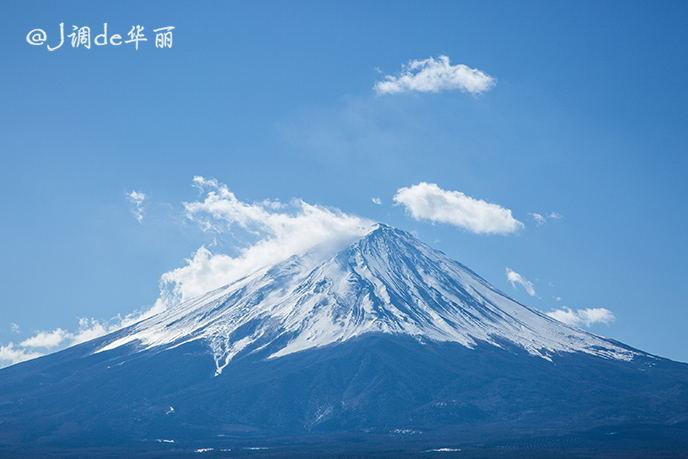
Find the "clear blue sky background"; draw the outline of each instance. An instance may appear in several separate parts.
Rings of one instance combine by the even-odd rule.
[[[0,266],[0,342],[16,341],[39,329],[72,328],[78,316],[105,318],[153,303],[160,274],[177,266],[207,239],[198,229],[182,220],[179,202],[197,197],[189,184],[193,175],[217,177],[245,200],[298,197],[412,230],[520,300],[545,311],[557,307],[607,307],[618,316],[615,323],[592,330],[666,357],[688,361],[687,175],[688,111],[688,2],[604,2],[242,2],[51,2],[21,1],[0,5],[0,202],[2,262]],[[423,180],[509,207],[528,226],[516,236],[476,236],[453,227],[412,221],[400,207],[390,205],[394,190]],[[382,72],[395,74],[406,60],[444,54],[497,78],[496,88],[478,97],[457,93],[376,97],[371,88]],[[42,26],[54,35],[60,22],[97,26],[108,20],[112,32],[125,33],[132,24],[177,26],[173,50],[117,48],[48,52],[23,41],[29,29]],[[534,281],[540,298],[531,298],[505,282],[506,265]],[[139,225],[123,195],[134,188],[150,196],[146,219]],[[565,219],[538,227],[527,216],[531,212],[559,211]],[[22,335],[10,332],[11,322],[21,325]],[[382,197],[383,206],[372,205],[372,196]]]

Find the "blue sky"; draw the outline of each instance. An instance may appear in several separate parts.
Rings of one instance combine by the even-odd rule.
[[[207,233],[185,216],[182,202],[203,199],[191,185],[194,176],[212,177],[227,185],[242,202],[297,198],[406,229],[465,264],[520,301],[546,311],[563,308],[607,308],[617,317],[612,323],[592,325],[591,329],[647,351],[688,362],[685,330],[688,323],[688,270],[681,261],[688,255],[686,121],[688,100],[687,6],[681,2],[528,2],[393,2],[181,2],[44,2],[5,3],[0,14],[0,77],[1,239],[5,262],[0,267],[3,297],[0,307],[0,344],[18,343],[41,330],[74,329],[79,318],[106,319],[150,306],[158,297],[159,276],[181,265],[203,244],[232,252],[237,237]],[[434,183],[446,191],[458,191],[509,210],[524,227],[503,236],[479,234],[452,224],[412,219],[404,205],[392,203],[396,190],[423,182]],[[107,21],[112,32],[125,34],[132,25],[176,27],[173,49],[140,48],[62,49],[52,53],[25,43],[26,32],[39,26],[54,35],[60,22],[98,27]],[[494,78],[494,87],[478,94],[458,90],[377,94],[372,87],[386,75],[398,75],[405,62],[444,55]],[[535,297],[506,280],[507,266],[534,283]],[[143,221],[138,222],[126,195],[134,189],[145,194]],[[538,226],[529,213],[563,215]]]

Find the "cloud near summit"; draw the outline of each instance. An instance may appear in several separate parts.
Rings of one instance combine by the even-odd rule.
[[[187,219],[198,223],[205,231],[236,234],[237,230],[252,238],[253,242],[244,244],[235,255],[216,253],[204,246],[200,247],[184,266],[163,274],[161,281],[173,294],[176,300],[184,300],[204,293],[227,284],[259,269],[282,261],[293,255],[305,253],[320,247],[341,244],[363,235],[374,225],[372,221],[334,209],[308,203],[300,199],[293,199],[289,203],[273,200],[253,202],[242,201],[225,185],[216,180],[197,176],[192,181],[205,195],[202,200],[183,203]]]
[[[328,252],[365,235],[374,225],[373,221],[332,208],[309,203],[301,199],[293,199],[287,202],[268,199],[256,201],[242,200],[226,185],[215,179],[196,176],[191,183],[202,192],[198,199],[182,203],[182,210],[186,219],[198,225],[207,235],[209,240],[231,240],[231,251],[221,250],[222,244],[204,243],[178,267],[163,274],[160,279],[160,296],[152,306],[125,316],[102,322],[95,319],[80,319],[77,329],[71,330],[60,328],[38,331],[20,341],[0,346],[0,366],[26,360],[101,336],[149,317],[181,301],[201,295],[239,279],[264,267],[278,263],[296,254],[318,254],[321,249]],[[436,185],[422,182],[416,185],[398,189],[393,202],[405,206],[413,218],[448,223],[465,228],[474,233],[491,233],[506,234],[517,230],[523,225],[511,216],[511,211],[500,206],[467,196],[461,192],[444,190]],[[143,196],[128,196],[142,203]]]
[[[242,201],[224,184],[215,179],[198,176],[193,178],[193,185],[203,193],[201,199],[183,203],[183,211],[187,219],[199,225],[201,229],[216,238],[230,237],[236,250],[230,255],[203,244],[179,267],[162,274],[160,281],[160,296],[151,307],[122,317],[116,317],[107,322],[84,318],[79,320],[78,330],[71,331],[60,328],[38,332],[20,342],[0,345],[0,367],[35,358],[45,354],[104,335],[149,317],[180,301],[186,300],[227,284],[262,268],[283,261],[293,255],[308,253],[315,254],[321,249],[328,251],[365,235],[374,225],[373,221],[331,208],[308,203],[300,199],[293,199],[287,203],[268,199],[254,202]],[[143,202],[143,193],[127,195],[134,204]]]
[[[450,224],[477,234],[508,234],[516,232],[525,226],[512,216],[512,211],[499,205],[471,197],[459,191],[444,190],[434,183],[421,182],[415,185],[399,188],[393,198],[395,203],[403,205],[413,219]]]

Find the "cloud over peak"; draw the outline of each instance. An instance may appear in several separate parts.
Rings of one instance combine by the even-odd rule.
[[[399,188],[393,198],[395,203],[403,205],[413,219],[450,224],[477,234],[508,234],[516,232],[522,228],[523,224],[512,216],[512,211],[499,205],[471,197],[459,191],[444,190],[434,183],[421,182],[415,185]]]
[[[162,274],[160,281],[160,297],[150,308],[104,322],[89,318],[80,319],[76,330],[71,331],[60,328],[38,332],[16,344],[12,342],[0,347],[0,367],[17,363],[96,338],[157,314],[171,305],[222,286],[264,267],[283,261],[293,255],[308,253],[317,256],[320,249],[326,252],[366,234],[374,226],[372,221],[331,208],[308,203],[300,199],[293,199],[288,203],[267,199],[255,202],[242,201],[225,185],[215,179],[198,176],[193,178],[193,183],[203,194],[200,200],[183,203],[183,209],[187,218],[218,238],[226,236],[237,239],[232,244],[236,250],[231,254],[212,251],[203,244],[182,266]],[[133,211],[139,222],[143,219],[143,204],[146,198],[142,192],[132,191],[126,197],[135,207]],[[20,331],[17,325],[13,330]]]
[[[215,179],[196,176],[192,183],[206,194],[202,200],[184,203],[186,217],[208,231],[237,234],[237,230],[248,235],[252,242],[244,243],[236,255],[214,253],[205,246],[199,248],[184,266],[163,274],[161,282],[175,300],[184,300],[222,286],[264,267],[285,260],[293,255],[306,253],[317,248],[340,244],[364,235],[373,225],[372,221],[334,209],[308,203],[300,199],[294,199],[287,204],[274,200],[251,202],[242,201],[225,185]]]
[[[495,84],[495,79],[480,70],[461,64],[452,65],[448,56],[442,55],[436,58],[432,57],[425,59],[415,59],[402,66],[402,71],[397,75],[386,75],[382,80],[375,83],[374,90],[379,94],[394,94],[412,92],[435,93],[445,91],[456,90],[473,94],[479,94],[490,90]]]

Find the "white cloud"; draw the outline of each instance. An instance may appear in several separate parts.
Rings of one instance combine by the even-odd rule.
[[[547,216],[540,213],[534,212],[528,213],[538,226],[542,226],[550,220],[559,220],[563,218],[561,214],[557,212],[550,212]]]
[[[10,323],[10,331],[15,334],[19,334],[21,331],[21,329],[19,325],[15,323]]]
[[[20,347],[15,347],[14,343],[10,343],[6,345],[0,346],[0,367],[11,365],[42,356],[39,352],[27,350]]]
[[[374,197],[370,200],[376,205],[382,205],[382,201],[381,198],[377,197]]]
[[[125,319],[117,317],[106,323],[97,320],[93,318],[80,318],[78,322],[78,326],[76,330],[70,331],[59,328],[48,331],[38,331],[32,336],[20,342],[18,350],[40,349],[43,351],[55,351],[84,342],[94,339],[121,328],[129,324],[134,315],[130,315]]]
[[[37,333],[33,336],[25,340],[20,343],[22,347],[50,349],[60,346],[64,341],[69,339],[69,335],[65,330],[58,328],[51,331],[42,331]]]
[[[536,213],[534,212],[529,214],[537,224],[539,226],[543,225],[546,221],[546,217],[539,213]]]
[[[470,197],[461,192],[444,190],[435,184],[422,182],[416,185],[398,189],[393,198],[395,203],[404,205],[406,209],[414,219],[445,223],[460,227],[477,234],[507,234],[516,232],[523,227],[522,223],[514,218],[510,210],[493,203]]]
[[[144,219],[144,201],[146,200],[146,196],[144,193],[137,191],[132,191],[126,194],[128,201],[133,204],[132,214],[135,216],[136,220],[141,224]]]
[[[487,74],[477,69],[469,67],[463,64],[451,65],[449,57],[442,55],[437,58],[430,58],[418,60],[412,60],[403,66],[400,75],[388,75],[382,80],[375,83],[374,90],[379,94],[393,94],[409,92],[426,92],[435,93],[443,91],[457,90],[474,94],[478,94],[490,90],[495,84],[495,79]]]
[[[78,330],[70,335],[71,345],[75,345],[103,336],[109,332],[114,331],[120,328],[124,325],[121,321],[117,323],[109,325],[101,323],[101,322],[93,318],[80,318]]]
[[[590,327],[591,325],[599,323],[606,324],[613,322],[615,319],[613,312],[605,308],[588,308],[573,310],[569,308],[563,308],[547,312],[547,315],[553,318],[569,325],[579,327],[583,326]]]
[[[55,352],[105,335],[140,321],[162,311],[163,305],[158,300],[152,308],[142,311],[136,311],[127,315],[114,317],[108,321],[102,321],[92,318],[80,318],[76,329],[71,331],[60,328],[48,331],[38,331],[32,336],[23,340],[18,345],[12,342],[0,347],[0,368],[17,363],[39,357],[46,353]]]
[[[18,344],[10,343],[0,348],[0,367],[41,356],[35,349],[55,351],[105,335],[161,312],[171,304],[203,293],[231,282],[261,268],[284,260],[295,254],[310,252],[316,255],[321,248],[327,251],[333,246],[338,246],[363,235],[369,230],[373,222],[341,211],[307,203],[301,200],[292,200],[289,205],[273,199],[250,203],[241,201],[223,184],[214,179],[195,176],[192,183],[206,194],[201,201],[183,203],[187,218],[199,224],[207,231],[235,234],[238,228],[253,240],[240,247],[236,256],[214,252],[202,245],[184,265],[161,276],[161,295],[151,308],[122,317],[118,316],[104,322],[91,318],[79,319],[78,327],[72,331],[59,328],[48,331],[40,331]],[[127,195],[133,204],[142,204],[145,199],[144,193],[132,192]]]
[[[506,270],[506,274],[507,280],[511,283],[512,287],[516,287],[517,284],[524,288],[525,291],[531,296],[535,296],[536,292],[533,283],[520,274],[507,267]]]
[[[225,185],[216,180],[198,176],[193,179],[194,185],[206,193],[202,201],[183,203],[187,217],[208,231],[229,232],[239,229],[258,239],[242,247],[236,256],[214,252],[203,246],[181,267],[164,274],[161,279],[164,291],[162,302],[169,299],[184,300],[204,293],[227,284],[261,268],[284,260],[293,255],[342,244],[364,235],[374,222],[336,210],[312,204],[297,199],[288,204],[272,200],[251,203],[242,201]]]

